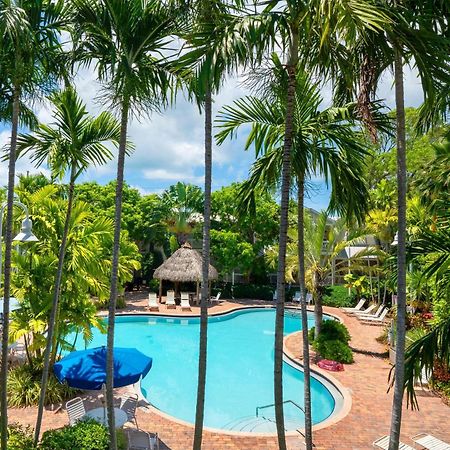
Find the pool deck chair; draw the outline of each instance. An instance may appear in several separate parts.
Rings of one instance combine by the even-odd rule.
[[[275,288],[275,291],[273,293],[273,299],[272,299],[275,303],[277,300],[277,291]]]
[[[366,302],[366,298],[362,298],[355,307],[351,308],[347,307],[340,308],[346,313],[352,313],[357,311],[361,311],[362,308]]]
[[[150,310],[154,310],[159,311],[159,307],[156,293],[150,292],[148,296],[148,307]]]
[[[366,315],[370,313],[375,309],[376,305],[374,304],[370,305],[369,306],[369,307],[364,310],[356,311],[350,314],[357,316],[361,314],[364,315]]]
[[[131,450],[160,450],[158,434],[151,434],[141,430],[135,430],[131,429],[127,431],[129,444],[128,449]]]
[[[166,298],[166,307],[169,308],[169,307],[176,308],[175,298],[175,294],[174,291],[167,291]]]
[[[133,423],[136,425],[136,429],[139,429],[136,415],[136,411],[138,406],[138,394],[126,394],[121,397],[120,409],[126,413],[127,417],[127,422]]]
[[[388,450],[389,446],[389,436],[384,436],[380,438],[373,442],[373,448],[379,448],[384,450]],[[414,450],[414,448],[408,445],[401,442],[399,444],[399,450]]]
[[[358,319],[369,318],[375,318],[380,316],[384,310],[385,309],[384,305],[381,304],[375,312],[376,313],[367,314],[363,313],[359,313],[356,315]]]
[[[79,420],[83,418],[86,414],[86,412],[83,401],[79,396],[75,398],[70,400],[66,404],[66,409],[69,419],[69,424],[72,426]]]
[[[300,303],[301,299],[301,293],[300,291],[296,291],[292,299],[293,302],[297,302]]]
[[[384,321],[386,316],[389,311],[388,308],[385,308],[379,317],[358,317],[358,318],[362,323],[369,324],[380,325],[384,325]]]
[[[186,292],[181,292],[181,309],[184,310],[191,310],[191,308],[189,300],[189,294]]]
[[[306,293],[306,304],[311,304],[313,300],[313,297],[311,293]]]
[[[221,292],[217,292],[219,293],[215,296],[211,296],[210,301],[212,305],[213,302],[220,303]]]
[[[410,438],[416,443],[428,450],[450,450],[450,445],[439,439],[429,434],[425,433],[420,433]]]

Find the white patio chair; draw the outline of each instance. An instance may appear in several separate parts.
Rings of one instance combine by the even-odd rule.
[[[138,430],[138,424],[136,414],[138,403],[138,398],[137,394],[124,394],[121,398],[120,409],[127,414],[128,422],[134,422]]]
[[[149,292],[148,299],[148,307],[150,310],[154,310],[159,311],[159,306],[156,293],[152,292]]]
[[[428,450],[450,450],[450,445],[443,441],[429,434],[425,433],[420,433],[410,438],[414,441],[414,442],[418,444]]]
[[[366,302],[366,300],[365,298],[361,298],[357,305],[354,307],[344,307],[340,309],[347,313],[351,313],[357,311],[361,311],[362,308]]]
[[[384,324],[384,320],[389,310],[388,308],[385,308],[379,317],[358,317],[358,318],[362,323],[369,324],[383,325]]]
[[[215,296],[211,296],[210,298],[210,302],[213,303],[213,302],[220,303],[221,292],[217,292],[219,293]]]
[[[176,308],[175,298],[175,294],[173,290],[169,290],[171,291],[167,291],[166,300],[166,307],[171,307]]]
[[[361,314],[363,315],[367,315],[373,311],[376,307],[376,305],[374,304],[370,305],[365,310],[355,311],[351,313],[352,315],[357,316]]]
[[[81,419],[86,415],[86,412],[83,401],[79,396],[75,398],[70,400],[66,404],[66,409],[69,419],[69,423],[71,426]]]
[[[383,450],[388,450],[389,448],[389,436],[384,436],[380,438],[373,442],[373,447],[375,448],[379,448]],[[408,445],[401,442],[399,444],[399,450],[414,450],[414,448]]]
[[[277,291],[275,288],[275,291],[273,293],[273,301],[277,301]]]
[[[181,310],[191,310],[191,306],[189,300],[189,294],[186,292],[181,292],[181,301],[180,299]]]
[[[358,313],[357,315],[358,319],[369,318],[374,318],[379,317],[382,313],[384,311],[385,307],[383,304],[380,304],[377,310],[373,313],[366,314],[364,313]]]
[[[138,430],[133,430],[129,429],[127,433],[129,446],[128,447],[129,450],[160,450],[159,442],[158,433],[149,433],[144,431]]]
[[[311,293],[307,293],[306,296],[306,300],[305,298],[306,304],[311,304],[313,300],[313,297]]]
[[[300,291],[296,291],[292,299],[293,302],[299,302],[300,304],[301,298],[301,293]]]

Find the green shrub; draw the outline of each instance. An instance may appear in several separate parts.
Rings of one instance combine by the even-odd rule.
[[[43,435],[39,448],[43,450],[108,450],[109,444],[109,435],[108,430],[105,426],[94,420],[85,420],[77,422],[74,426],[66,426],[59,429],[46,431]]]
[[[39,450],[108,450],[109,446],[109,433],[107,427],[92,419],[78,421],[74,426],[64,426],[63,428],[46,431],[43,436],[39,446]],[[123,430],[117,430],[117,445],[119,450],[127,450],[127,439]]]
[[[324,337],[324,339],[329,340],[338,340],[347,343],[350,341],[351,337],[345,325],[340,322],[336,320],[326,320],[322,322],[321,331],[320,335]],[[315,327],[312,327],[308,333],[308,337],[311,344],[315,340]]]
[[[327,320],[323,321],[320,334],[324,336],[328,340],[338,340],[347,343],[350,341],[351,337],[345,325],[337,320]]]
[[[314,350],[319,353],[322,358],[336,361],[347,364],[353,362],[353,357],[352,352],[350,348],[346,343],[336,339],[330,340],[324,339],[322,335],[318,335],[320,336],[314,341],[313,346]]]
[[[31,450],[35,449],[33,436],[33,432],[32,428],[28,426],[24,427],[18,424],[12,424],[8,426],[8,430],[7,445],[8,450]]]
[[[236,284],[233,289],[234,297],[237,299],[241,299],[246,298],[250,299],[271,300],[273,299],[273,292],[274,288],[270,285],[248,284]]]
[[[348,288],[342,285],[337,285],[333,286],[327,286],[325,289],[325,293],[322,298],[322,302],[324,306],[337,307],[348,307],[355,306],[355,298],[353,294],[349,296],[348,293]]]
[[[39,368],[35,368],[25,363],[25,365],[12,368],[8,373],[7,387],[8,401],[8,406],[13,407],[24,407],[36,405],[38,404],[41,391],[41,385],[40,387],[42,373]],[[45,404],[55,404],[60,403],[70,398],[74,397],[77,391],[68,387],[67,385],[59,383],[54,375],[50,373],[47,386]]]

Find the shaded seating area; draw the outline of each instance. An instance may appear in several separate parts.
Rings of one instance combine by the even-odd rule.
[[[199,303],[200,294],[200,286],[202,278],[202,258],[200,253],[196,250],[192,248],[190,244],[186,242],[155,270],[153,277],[160,281],[159,290],[159,303],[162,299],[163,281],[169,281],[175,283],[175,290],[168,290],[166,297],[166,308],[176,308],[178,298],[182,310],[189,310],[192,305]],[[196,292],[179,291],[179,286],[183,283],[196,283]],[[218,278],[217,270],[211,265],[209,267],[209,282]]]

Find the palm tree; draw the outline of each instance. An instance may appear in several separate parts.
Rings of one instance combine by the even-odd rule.
[[[346,77],[342,77],[336,97],[344,98],[357,92],[361,115],[375,134],[376,127],[371,122],[371,115],[365,106],[374,95],[381,76],[387,68],[393,67],[395,87],[396,115],[398,234],[397,259],[397,320],[395,377],[389,450],[398,450],[400,434],[404,384],[404,357],[406,325],[406,144],[403,75],[403,63],[410,63],[416,67],[421,78],[425,101],[421,123],[429,126],[437,117],[445,112],[443,105],[448,104],[448,79],[450,72],[450,66],[448,52],[448,41],[445,31],[449,26],[443,18],[449,16],[448,3],[439,1],[385,0],[384,5],[390,16],[391,25],[383,31],[374,31],[365,35],[363,39],[356,39],[347,50],[354,62],[344,61]],[[354,82],[353,86],[348,86],[349,79]],[[337,66],[343,68],[337,57]]]
[[[166,105],[172,77],[168,60],[162,53],[169,50],[168,45],[175,30],[175,11],[159,0],[148,1],[134,0],[102,0],[94,2],[87,0],[73,0],[75,29],[74,36],[76,57],[87,64],[94,61],[99,80],[103,85],[106,101],[120,113],[120,137],[117,170],[115,217],[115,227],[112,262],[107,347],[107,405],[110,436],[110,448],[116,450],[113,395],[113,364],[114,322],[117,296],[120,234],[121,226],[122,196],[128,122],[132,115],[142,115]]]
[[[225,75],[237,69],[238,65],[245,66],[249,55],[248,38],[248,28],[244,25],[248,18],[240,16],[233,16],[230,12],[230,5],[219,0],[211,2],[198,1],[192,5],[189,1],[186,5],[190,14],[190,29],[188,33],[181,33],[186,42],[187,52],[179,58],[178,65],[184,70],[189,70],[186,79],[189,92],[191,96],[204,111],[205,115],[205,181],[204,196],[202,258],[202,277],[198,383],[195,427],[193,448],[197,450],[201,448],[202,442],[206,377],[207,337],[208,312],[207,308],[208,294],[210,251],[211,205],[212,161],[212,108],[213,94],[219,91]],[[236,5],[232,5],[232,10],[236,10]]]
[[[7,207],[5,242],[4,289],[4,303],[0,384],[1,389],[0,400],[0,448],[6,450],[7,440],[7,395],[6,391],[8,334],[9,324],[9,306],[11,275],[12,221],[14,194],[15,163],[19,118],[30,117],[28,108],[21,114],[20,108],[26,97],[36,97],[40,91],[48,91],[54,87],[55,75],[58,71],[55,54],[60,50],[57,33],[61,25],[60,20],[64,2],[53,2],[45,0],[34,1],[26,0],[1,0],[0,5],[0,61],[2,81],[0,83],[0,92],[7,94],[7,106],[6,111],[10,111],[11,133],[9,152]]]
[[[66,214],[59,252],[58,264],[55,278],[52,307],[48,330],[47,343],[44,356],[44,362],[41,385],[42,386],[35,431],[35,444],[39,437],[43,412],[46,388],[51,360],[52,347],[56,347],[56,336],[54,332],[60,294],[63,269],[74,196],[74,189],[77,178],[92,164],[102,165],[112,158],[112,153],[103,143],[112,142],[117,145],[120,138],[120,126],[111,114],[103,112],[96,119],[88,115],[85,107],[72,87],[68,87],[63,91],[52,96],[51,101],[54,111],[55,123],[53,127],[41,124],[34,134],[18,136],[18,156],[31,153],[31,159],[38,167],[47,162],[52,171],[54,176],[63,177],[67,171],[70,173],[68,191],[68,201]]]
[[[312,444],[309,380],[309,356],[305,286],[303,206],[305,177],[313,173],[320,173],[333,184],[330,208],[349,217],[353,213],[361,217],[366,209],[368,196],[364,182],[361,178],[362,161],[367,151],[353,127],[354,105],[349,105],[345,108],[330,108],[320,112],[319,107],[322,100],[318,91],[318,86],[313,84],[304,72],[297,70],[296,75],[292,132],[292,156],[293,178],[297,180],[298,203],[298,265],[299,282],[302,294],[302,325],[303,329],[305,382],[305,418],[306,442]],[[250,177],[242,186],[240,195],[243,203],[252,206],[257,192],[278,186],[282,169],[283,147],[285,143],[285,117],[287,109],[284,92],[287,81],[286,72],[277,56],[273,55],[272,59],[274,64],[273,79],[269,84],[271,88],[265,90],[263,99],[252,96],[245,97],[236,101],[232,106],[226,106],[217,119],[219,131],[216,136],[220,145],[228,136],[233,136],[241,126],[248,125],[252,127],[246,143],[246,150],[253,144],[258,158],[252,167]],[[285,278],[285,262],[283,262],[283,285]],[[278,247],[278,265],[281,253]],[[282,252],[285,261],[286,248]],[[281,400],[275,398],[275,404]]]
[[[200,188],[194,185],[179,182],[169,187],[162,195],[162,205],[167,211],[167,215],[165,222],[169,230],[175,234],[179,245],[184,243],[192,232],[195,225],[199,220],[195,215],[200,213],[203,205],[203,194]]]

